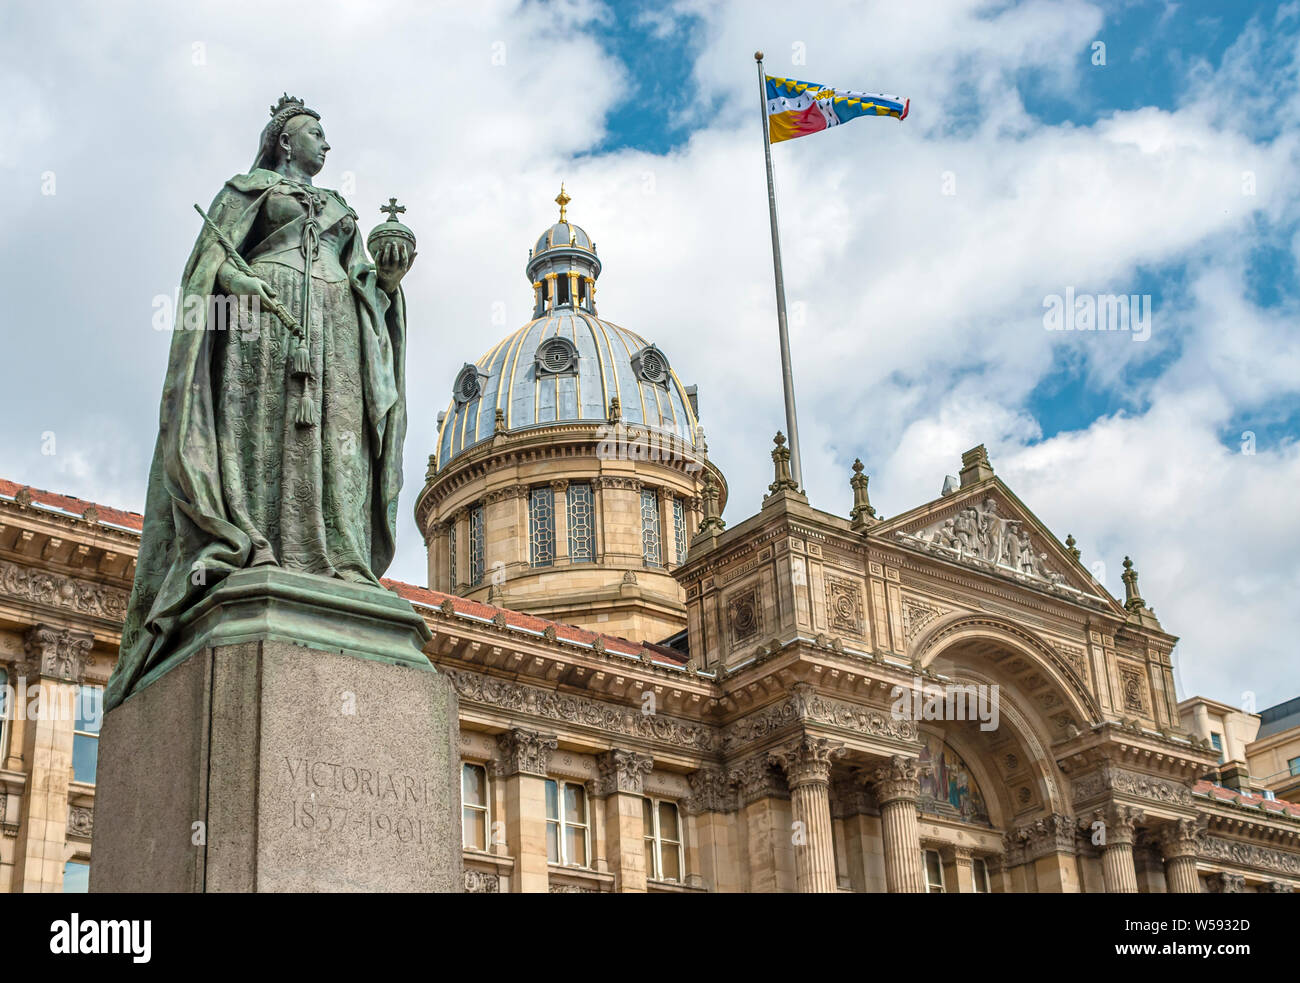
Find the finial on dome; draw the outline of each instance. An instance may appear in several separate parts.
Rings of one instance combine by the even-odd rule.
[[[561,191],[554,200],[560,207],[560,212],[559,221],[563,223],[567,222],[566,215],[566,206],[572,201],[571,197],[566,194],[562,181]]]

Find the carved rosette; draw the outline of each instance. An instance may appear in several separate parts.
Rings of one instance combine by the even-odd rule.
[[[1200,851],[1200,846],[1207,833],[1207,821],[1205,817],[1180,818],[1167,825],[1158,833],[1157,838],[1163,857],[1167,860],[1181,858],[1196,858]]]
[[[545,736],[532,731],[514,729],[498,736],[497,741],[501,759],[498,770],[502,777],[510,777],[520,773],[543,777],[548,773],[550,753],[559,745],[556,736]]]
[[[591,783],[591,793],[598,798],[618,792],[639,795],[643,794],[644,780],[653,768],[653,757],[621,749],[613,749],[596,757],[599,778]]]
[[[684,810],[689,814],[695,815],[711,812],[726,813],[736,811],[738,804],[733,779],[720,768],[707,766],[689,774],[688,779],[692,793],[683,803]]]
[[[93,807],[69,806],[67,828],[70,835],[85,837],[91,837],[93,833]]]
[[[897,800],[917,801],[920,793],[920,771],[917,759],[895,754],[889,764],[877,767],[871,774],[876,800],[882,806]]]
[[[773,766],[767,755],[761,753],[738,762],[730,773],[737,787],[741,803],[746,806],[767,797],[789,798],[789,792],[780,774]]]
[[[779,766],[786,776],[787,784],[792,790],[806,784],[818,784],[829,786],[829,780],[832,758],[843,753],[844,745],[824,738],[805,735],[768,753],[769,761]]]
[[[27,658],[21,669],[26,676],[73,682],[82,681],[89,652],[93,644],[93,636],[88,633],[36,624],[27,631],[24,638],[24,645]]]

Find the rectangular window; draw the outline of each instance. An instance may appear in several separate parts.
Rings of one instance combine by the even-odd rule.
[[[449,593],[455,593],[457,589],[457,521],[454,517],[449,525],[448,540],[448,553]]]
[[[1289,759],[1288,764],[1289,773],[1293,776],[1300,775],[1300,757]],[[2,749],[4,745],[0,744],[0,749]]]
[[[935,850],[925,850],[924,854],[927,889],[928,893],[945,893],[942,863],[939,852]]]
[[[1214,749],[1219,752],[1219,763],[1224,763],[1225,759],[1222,746],[1222,740],[1220,735],[1212,732],[1211,735],[1211,742]]]
[[[483,506],[479,505],[472,508],[469,515],[470,537],[470,553],[469,557],[471,586],[478,586],[482,584],[484,573],[484,511]]]
[[[95,784],[99,731],[103,715],[103,687],[83,685],[78,688],[73,747],[73,777],[75,781],[90,784]]]
[[[570,782],[559,782],[547,779],[545,785],[548,860],[552,863],[568,866],[589,867],[589,825],[586,792],[584,785]]]
[[[646,566],[662,567],[662,547],[658,492],[653,489],[642,489],[641,494],[641,512],[643,531],[643,559]]]
[[[674,496],[673,503],[674,536],[676,553],[676,561],[679,565],[685,562],[687,554],[687,543],[685,510],[683,500]]]
[[[975,893],[991,893],[989,885],[989,880],[986,860],[982,858],[975,858],[972,863],[973,885],[973,889]]]
[[[89,869],[89,864],[81,861],[70,860],[65,863],[63,877],[63,893],[88,893]]]
[[[682,846],[678,808],[674,803],[646,798],[643,801],[643,818],[647,876],[655,880],[680,882],[684,879]]]
[[[554,498],[552,489],[547,486],[531,489],[529,497],[530,553],[531,567],[552,566],[555,554]]]
[[[593,513],[593,496],[592,485],[585,483],[569,484],[567,492],[567,514],[569,557],[571,562],[592,562],[594,558]]]
[[[483,765],[467,763],[462,764],[462,815],[463,847],[486,851],[488,843],[489,823],[489,794],[487,773]]]

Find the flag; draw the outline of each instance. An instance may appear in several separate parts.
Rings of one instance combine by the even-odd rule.
[[[863,116],[890,116],[902,120],[908,116],[910,101],[897,96],[877,93],[867,93],[830,88],[820,84],[765,75],[769,137],[771,143],[792,139],[829,128]]]

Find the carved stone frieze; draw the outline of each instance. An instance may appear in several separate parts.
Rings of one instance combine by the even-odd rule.
[[[466,893],[474,893],[495,894],[500,892],[500,877],[495,873],[467,867],[464,871],[464,889]]]
[[[605,703],[571,694],[563,694],[462,669],[444,668],[443,672],[450,678],[460,697],[464,700],[493,708],[596,729],[609,733],[636,737],[697,751],[713,751],[717,740],[714,727],[677,720],[662,714],[645,714],[637,709]]]
[[[93,636],[88,633],[37,624],[28,629],[24,637],[24,647],[27,659],[21,668],[26,676],[77,682],[82,680],[88,655],[93,643]]]
[[[1199,840],[1197,854],[1203,859],[1232,864],[1243,867],[1259,869],[1294,876],[1300,876],[1300,855],[1259,846],[1253,844],[1207,835]]]
[[[833,726],[858,733],[905,742],[916,741],[917,727],[915,721],[894,719],[887,711],[831,698],[817,693],[808,684],[797,684],[787,698],[734,722],[723,729],[721,746],[724,751],[737,750],[796,723],[811,723]]]
[[[591,793],[597,797],[602,797],[618,792],[642,795],[645,777],[653,768],[653,757],[621,749],[613,749],[597,756],[596,761],[599,777],[591,783]]]
[[[502,777],[509,777],[518,774],[526,774],[545,777],[548,773],[550,752],[557,747],[558,742],[555,736],[547,736],[523,729],[513,729],[498,736],[497,740],[500,756],[498,769]]]
[[[56,574],[6,561],[0,561],[0,593],[22,600],[120,622],[125,619],[129,591],[80,579]]]
[[[557,894],[597,894],[601,892],[596,887],[573,883],[563,882],[561,883],[550,883],[548,887],[548,893]]]
[[[1159,778],[1119,768],[1104,761],[1099,769],[1077,779],[1073,785],[1073,802],[1080,803],[1106,793],[1121,793],[1169,805],[1191,806],[1193,801],[1190,787],[1176,781]]]

